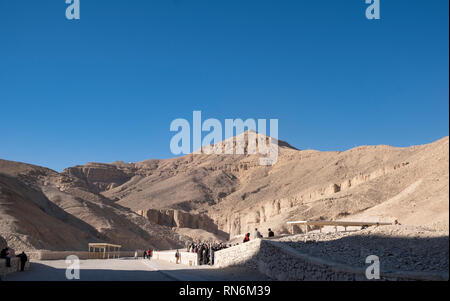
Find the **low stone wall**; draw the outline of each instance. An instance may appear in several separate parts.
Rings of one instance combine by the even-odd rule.
[[[35,260],[61,260],[65,259],[69,256],[74,255],[78,257],[80,259],[88,259],[88,253],[86,250],[85,252],[81,251],[38,251],[34,252],[29,252],[28,254],[30,259]]]
[[[329,262],[302,254],[300,254],[286,246],[269,241],[262,241],[260,250],[258,254],[258,270],[263,273],[274,279],[285,281],[294,280],[317,281],[323,280],[328,281],[358,281],[367,280],[365,274],[365,270],[360,270],[342,265]]]
[[[172,263],[176,263],[175,250],[171,251],[154,251],[152,255],[152,259],[155,259],[167,261]],[[197,266],[198,264],[198,257],[196,253],[184,252],[180,251],[180,263],[185,265],[192,266]]]
[[[0,259],[0,278],[2,279],[6,277],[9,274],[20,271],[20,258],[14,257],[12,257],[11,260],[11,267],[6,267],[6,259]],[[25,265],[25,270],[28,270],[30,266],[30,262],[29,259]]]
[[[258,253],[259,253],[262,240],[257,239],[218,251],[214,252],[214,265],[218,267],[237,266],[237,265],[241,266],[243,265],[249,268],[257,269],[258,265]]]
[[[35,260],[64,260],[69,256],[74,255],[78,257],[80,259],[88,259],[88,256],[89,252],[87,251],[48,251],[43,250],[39,251],[31,252],[27,253],[30,259]],[[134,257],[134,251],[120,251],[120,257]],[[142,256],[143,251],[139,251],[137,256]]]
[[[215,252],[215,266],[222,267],[238,265],[257,270],[269,277],[275,280],[288,281],[296,281],[300,280],[313,281],[318,281],[322,280],[331,281],[358,281],[367,280],[364,269],[355,268],[344,265],[331,262],[299,253],[290,247],[274,241],[257,239],[253,241],[238,245],[230,248]],[[383,274],[381,271],[381,280],[449,280],[445,276],[426,274],[428,273],[395,273]]]

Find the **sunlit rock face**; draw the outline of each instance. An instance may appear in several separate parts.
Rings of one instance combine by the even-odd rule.
[[[218,227],[211,218],[205,215],[197,214],[191,214],[180,210],[164,209],[159,210],[157,209],[150,209],[148,210],[143,210],[137,211],[137,213],[147,218],[150,222],[164,226],[182,228],[202,229],[212,233],[218,233]]]

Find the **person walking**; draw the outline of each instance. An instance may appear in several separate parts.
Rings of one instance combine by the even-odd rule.
[[[247,233],[244,238],[243,242],[245,243],[249,241],[250,241],[250,233]]]
[[[28,260],[28,258],[25,252],[22,252],[22,253],[16,256],[16,257],[20,258],[20,264],[21,262],[20,271],[22,272],[24,271],[25,265]]]
[[[179,252],[179,250],[177,250],[175,254],[176,262],[176,264],[179,264],[179,261],[181,256]]]

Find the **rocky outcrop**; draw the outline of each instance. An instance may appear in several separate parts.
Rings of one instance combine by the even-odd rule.
[[[137,213],[142,216],[146,217],[150,222],[164,226],[180,228],[184,228],[201,229],[214,233],[218,233],[218,227],[211,218],[205,215],[197,214],[193,214],[178,210],[166,209],[168,210],[147,209],[149,210],[138,210]]]
[[[132,164],[118,163],[112,164],[90,163],[83,166],[77,166],[68,168],[63,171],[62,174],[77,178],[85,182],[86,185],[97,193],[108,190],[121,185],[128,181],[132,178],[134,170],[134,165]]]

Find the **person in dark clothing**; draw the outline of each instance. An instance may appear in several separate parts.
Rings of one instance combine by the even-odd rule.
[[[8,252],[9,248],[7,247],[3,249],[2,249],[0,253],[0,259],[6,259],[6,267],[11,267],[11,261],[9,255],[8,257],[9,253],[9,250]]]
[[[202,254],[203,259],[202,257],[203,263],[204,265],[208,264],[208,252],[207,248],[204,248]]]
[[[245,236],[243,241],[244,243],[250,241],[250,233],[247,233]]]
[[[268,237],[274,237],[274,233],[269,227],[268,232]]]
[[[197,252],[197,259],[200,265],[202,264],[202,253],[203,249],[202,247],[198,247]]]
[[[181,256],[179,250],[176,250],[175,256],[176,260],[176,264],[179,264],[180,258]]]
[[[22,253],[16,256],[16,257],[20,258],[21,266],[21,267],[20,271],[24,272],[25,265],[28,260],[28,258],[26,254],[24,253],[26,252],[22,252]]]
[[[147,253],[147,251],[144,251],[143,254],[143,259],[146,259]]]

